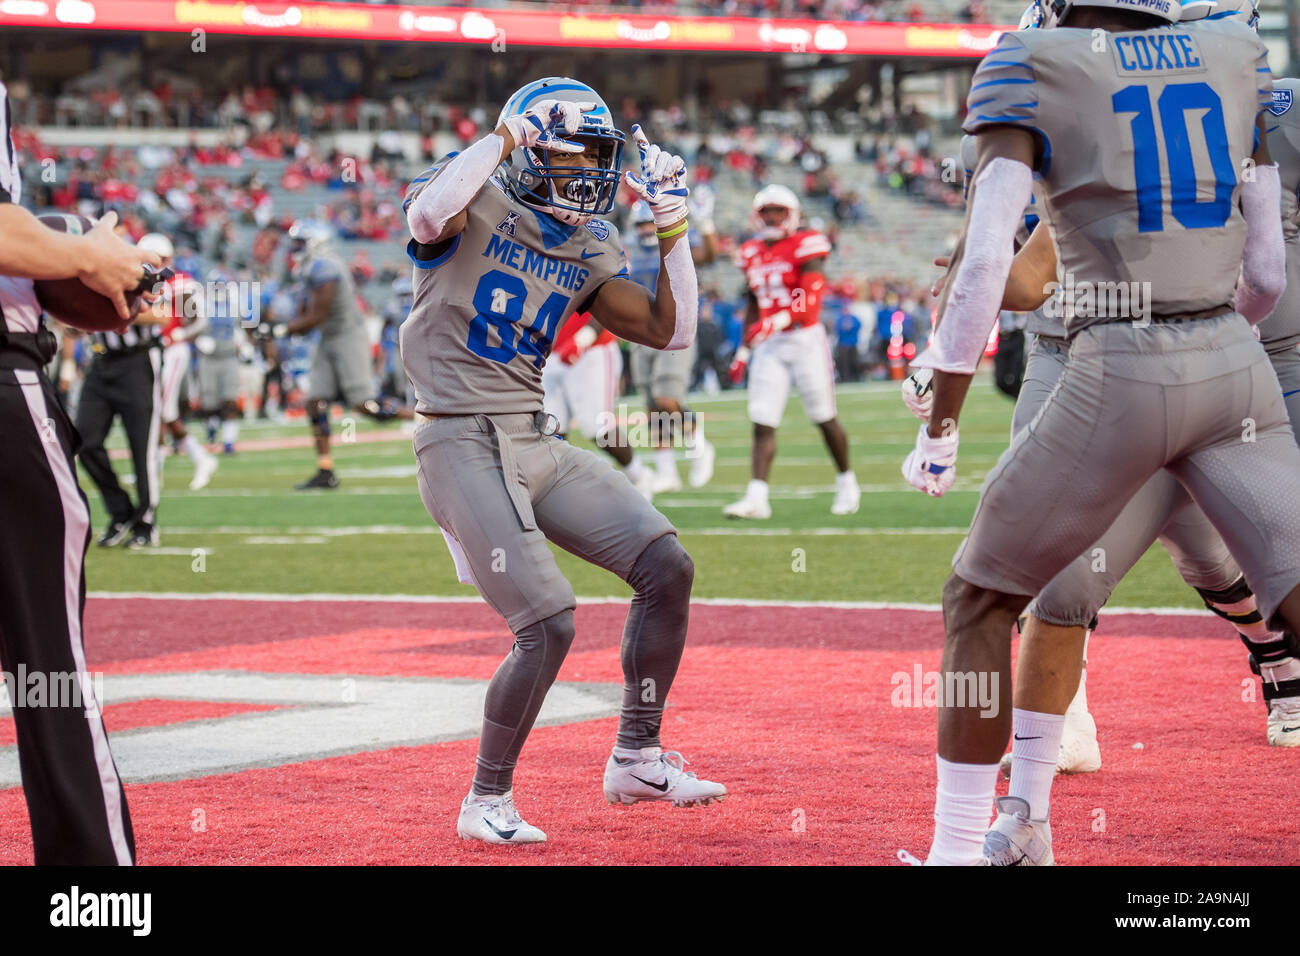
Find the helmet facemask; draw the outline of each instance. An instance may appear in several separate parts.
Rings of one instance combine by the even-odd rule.
[[[594,124],[585,124],[570,139],[581,141],[587,150],[596,149],[597,161],[595,166],[572,164],[569,154],[527,147],[521,149],[528,167],[518,174],[520,189],[519,198],[541,208],[566,224],[583,225],[593,217],[607,215],[614,207],[619,182],[624,133]]]

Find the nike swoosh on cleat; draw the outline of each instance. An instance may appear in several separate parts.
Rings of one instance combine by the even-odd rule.
[[[1025,740],[1042,739],[1041,736],[1028,736],[1024,737],[1017,735],[1013,733],[1014,740]]]
[[[1284,732],[1290,733],[1291,732],[1300,731],[1300,726],[1291,727],[1283,725],[1281,729]]]
[[[589,253],[584,248],[581,254],[581,258],[584,260],[592,258],[599,256],[603,254],[603,252],[599,252]]]
[[[660,792],[666,792],[669,786],[667,779],[661,784],[654,783],[643,779],[634,775],[630,775],[635,779]]]
[[[505,840],[510,840],[518,832],[517,829],[503,830],[497,828],[486,817],[482,820],[489,828],[501,838]]]

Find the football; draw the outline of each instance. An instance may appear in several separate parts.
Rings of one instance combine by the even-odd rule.
[[[55,319],[65,324],[86,332],[113,331],[120,329],[124,324],[111,300],[87,286],[77,277],[61,279],[35,280],[34,285],[37,298],[43,310]],[[39,222],[56,231],[83,235],[94,227],[94,222],[86,217],[74,214],[53,213],[39,216]],[[128,306],[134,311],[138,293],[127,293]]]

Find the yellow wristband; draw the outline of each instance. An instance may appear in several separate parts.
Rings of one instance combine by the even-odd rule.
[[[687,231],[688,227],[688,221],[684,218],[680,224],[666,231],[656,231],[656,237],[661,240],[671,239]]]

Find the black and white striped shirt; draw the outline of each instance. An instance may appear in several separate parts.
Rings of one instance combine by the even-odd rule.
[[[0,275],[0,330],[27,333],[36,332],[41,326],[41,309],[36,299],[32,280]],[[10,107],[5,86],[0,81],[0,101],[3,105],[3,111],[0,115],[0,204],[21,202],[22,186],[17,153],[12,142]]]

